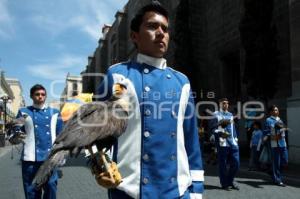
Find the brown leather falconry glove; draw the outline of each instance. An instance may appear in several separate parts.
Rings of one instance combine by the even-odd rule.
[[[96,182],[101,186],[108,189],[111,188],[116,188],[122,181],[122,177],[118,170],[116,163],[111,161],[107,155],[102,152],[97,152],[96,154],[92,154],[90,157],[90,162],[89,162],[92,174],[95,175]]]

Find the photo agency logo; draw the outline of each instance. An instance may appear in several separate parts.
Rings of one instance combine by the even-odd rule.
[[[188,95],[181,92],[178,92],[172,89],[165,92],[153,91],[149,92],[145,91],[138,92],[132,87],[127,87],[133,95],[127,108],[128,108],[128,115],[120,114],[120,109],[113,107],[107,108],[108,104],[104,102],[112,95],[112,82],[116,83],[113,79],[109,79],[106,74],[100,73],[85,73],[81,75],[83,79],[87,79],[89,81],[83,81],[83,83],[87,82],[97,88],[101,85],[100,91],[92,96],[95,101],[89,103],[95,105],[94,108],[96,107],[102,110],[102,115],[97,118],[88,121],[84,120],[80,117],[77,118],[79,124],[85,127],[101,126],[106,125],[109,120],[109,117],[114,117],[120,119],[124,119],[126,116],[128,120],[132,118],[138,121],[142,117],[146,117],[150,116],[154,119],[160,120],[169,117],[182,120],[194,117],[201,120],[202,119],[208,120],[214,118],[214,112],[220,110],[220,106],[216,98],[216,93],[212,91],[205,92],[201,89],[199,93],[191,92]],[[234,109],[233,114],[235,118],[240,119],[255,120],[262,119],[265,115],[265,107],[262,102],[253,100],[244,102],[239,101],[234,104],[230,104],[230,110]],[[66,83],[66,81],[53,81],[51,88],[51,95],[56,96],[60,98],[64,98],[65,102],[68,98],[67,93],[63,96],[57,94],[54,89],[57,84]],[[82,106],[82,108],[77,110],[78,115],[84,114],[83,109],[86,106]],[[139,92],[141,96],[137,96]],[[129,79],[128,82],[132,82]],[[198,100],[196,103],[196,97]]]
[[[182,95],[184,94],[181,92],[176,92],[172,90],[171,91],[163,92],[156,91],[150,92],[142,92],[141,97],[144,100],[140,103],[140,109],[145,111],[146,116],[149,112],[154,119],[162,119],[164,115],[171,113],[174,118],[178,119],[178,117],[186,119],[189,119],[195,116],[196,117],[201,120],[202,119],[210,120],[215,118],[214,113],[215,112],[220,110],[220,105],[217,101],[216,97],[216,93],[212,91],[205,92],[201,89],[199,97],[198,96],[199,101],[195,103],[192,101],[196,101],[197,96],[197,92],[191,92],[188,97],[194,100],[184,101]],[[236,103],[229,106],[235,110],[233,113],[234,118],[240,119],[253,120],[258,120],[264,118],[265,114],[265,107],[263,103],[259,101],[252,100],[244,102],[238,101]]]
[[[259,120],[264,118],[265,114],[265,104],[259,101],[252,100],[250,101],[243,102],[239,101],[234,105],[236,112],[233,113],[234,118],[238,119],[255,120]],[[199,119],[203,119],[207,120],[214,119],[214,112],[220,110],[218,102],[205,100],[206,101],[201,101],[197,102],[195,106],[197,117]],[[201,114],[199,110],[204,110],[205,114]]]

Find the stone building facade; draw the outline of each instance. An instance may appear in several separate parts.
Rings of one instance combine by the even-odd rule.
[[[227,96],[230,100],[234,102],[242,100],[251,93],[253,97],[268,100],[276,98],[285,98],[290,95],[290,89],[285,89],[291,87],[290,75],[289,42],[289,9],[287,1],[260,0],[246,0],[242,1],[236,0],[224,0],[208,1],[200,0],[196,1],[189,0],[182,1],[177,9],[178,17],[176,23],[177,30],[175,34],[184,35],[178,38],[178,47],[175,59],[184,72],[188,74],[195,84],[195,90],[203,89],[207,91],[214,91],[217,97]],[[276,42],[274,49],[278,51],[273,58],[279,62],[279,72],[277,79],[284,79],[287,81],[276,81],[276,92],[271,97],[263,95],[265,91],[260,90],[250,93],[252,89],[263,82],[271,87],[269,81],[275,81],[270,79],[269,74],[272,67],[265,71],[257,59],[269,64],[273,61],[271,57],[266,58],[256,54],[252,55],[251,50],[259,51],[263,55],[268,55],[265,51],[269,50],[260,46],[265,38],[272,37],[272,34],[277,34],[272,42]],[[273,7],[268,14],[264,14],[266,10],[273,2]],[[265,23],[258,24],[263,18],[269,18]],[[253,13],[254,16],[247,17],[252,14],[253,8],[257,11]],[[242,34],[244,29],[251,34]],[[263,26],[267,26],[267,30],[263,30]],[[269,29],[274,28],[273,33]],[[247,48],[250,42],[250,50]],[[255,36],[259,38],[251,38]]]
[[[11,103],[11,110],[14,115],[17,115],[18,111],[20,108],[25,106],[25,100],[23,94],[23,90],[21,84],[19,80],[14,78],[6,78],[6,81],[13,93],[14,97],[14,98]]]
[[[290,46],[291,54],[290,52],[291,62],[291,73],[292,89],[291,96],[287,100],[287,121],[288,127],[292,129],[292,131],[289,136],[290,136],[289,143],[290,161],[293,162],[300,163],[300,133],[299,135],[300,129],[299,117],[300,111],[300,24],[300,0],[289,0],[290,10]]]
[[[4,71],[0,71],[0,131],[2,130],[4,125],[5,121],[4,117],[6,117],[6,122],[10,120],[14,117],[15,117],[15,113],[13,113],[12,108],[13,110],[12,103],[15,99],[15,94],[11,87],[10,86],[7,80],[7,77],[5,77],[5,73]]]
[[[67,74],[65,87],[64,88],[61,95],[61,104],[62,104],[67,100],[72,99],[72,97],[73,97],[81,93],[82,93],[82,77],[80,76],[73,76],[69,74]]]
[[[271,104],[277,104],[281,112],[281,116],[295,132],[300,131],[299,123],[295,119],[300,112],[300,96],[299,53],[300,49],[299,38],[299,4],[300,0],[217,0],[213,1],[199,0],[161,0],[160,2],[170,11],[170,30],[171,38],[169,50],[166,56],[169,65],[186,74],[191,81],[192,87],[197,94],[197,101],[209,100],[214,101],[221,97],[229,98],[232,108],[237,108],[237,104],[252,100],[258,100],[264,103],[266,107]],[[95,92],[101,80],[101,75],[90,77],[90,74],[104,73],[110,65],[133,58],[136,53],[134,45],[130,42],[130,22],[135,12],[143,5],[149,2],[149,0],[129,0],[122,10],[116,13],[114,23],[110,25],[105,25],[102,30],[103,35],[99,41],[99,45],[92,56],[88,58],[88,65],[82,73],[84,92]],[[300,156],[296,156],[300,151],[300,137],[295,133],[289,133],[291,161],[300,163]],[[241,138],[245,137],[243,126],[243,119],[240,123]],[[211,92],[214,95],[206,95]]]
[[[10,78],[5,77],[5,73],[4,71],[0,71],[0,147],[3,147],[5,144],[5,131],[6,133],[5,125],[10,121],[16,116],[19,109],[21,107],[25,106],[25,102],[23,96],[22,88],[20,83],[18,79]]]

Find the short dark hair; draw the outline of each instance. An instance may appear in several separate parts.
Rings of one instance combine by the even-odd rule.
[[[161,5],[159,1],[153,1],[150,3],[143,7],[139,10],[131,21],[131,25],[130,26],[131,30],[135,32],[139,32],[140,26],[142,24],[143,20],[143,18],[146,12],[151,12],[151,11],[162,15],[168,19],[169,19],[168,15],[168,11]]]
[[[31,86],[30,92],[30,96],[33,96],[36,91],[39,90],[44,90],[46,94],[46,89],[40,84],[35,84],[32,88]]]
[[[261,123],[261,122],[256,120],[257,121],[254,121],[252,125],[254,127],[255,124],[260,130],[262,126]]]
[[[274,111],[275,108],[279,108],[275,105],[271,105],[271,107],[270,105],[268,109],[269,113],[273,111]]]
[[[224,97],[225,98],[220,98],[219,100],[219,104],[220,103],[224,101],[228,101],[228,99]]]

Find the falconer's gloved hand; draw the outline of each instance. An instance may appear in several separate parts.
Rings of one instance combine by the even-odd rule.
[[[122,179],[120,173],[119,173],[116,165],[113,161],[113,163],[111,163],[109,170],[111,171],[105,171],[98,174],[95,174],[95,178],[98,184],[106,188],[116,188],[122,181]]]
[[[226,131],[225,131],[221,133],[221,137],[224,138],[228,138],[230,135],[230,133]]]
[[[111,161],[107,155],[103,153],[99,152],[101,153],[97,153],[90,156],[89,163],[91,170],[92,174],[95,175],[96,180],[99,185],[104,187],[105,188],[115,188],[122,182],[122,178],[121,175],[118,170],[116,163]]]
[[[226,128],[231,122],[230,120],[224,119],[220,121],[219,124],[222,128]]]
[[[24,143],[25,138],[26,140],[27,135],[24,133],[20,131],[21,132],[16,132],[16,133],[10,136],[9,137],[8,139],[11,144],[16,145],[22,143]]]

